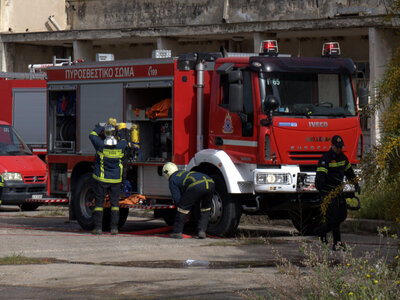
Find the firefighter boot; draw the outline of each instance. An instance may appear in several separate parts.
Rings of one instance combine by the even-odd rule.
[[[172,238],[178,239],[182,239],[182,235],[183,229],[186,219],[187,215],[183,213],[177,212],[175,218],[173,230],[173,233],[169,236]]]
[[[93,214],[94,226],[94,228],[92,232],[93,234],[98,235],[102,234],[102,227],[103,211],[101,210],[96,210],[96,207],[95,210]]]
[[[206,238],[206,232],[211,212],[210,210],[206,211],[202,211],[200,214],[200,218],[198,222],[198,237],[199,239],[203,239]]]
[[[110,225],[111,229],[110,231],[112,235],[117,235],[118,233],[119,214],[119,207],[112,207],[111,210],[111,223]]]

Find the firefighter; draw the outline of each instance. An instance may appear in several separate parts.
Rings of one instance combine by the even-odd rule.
[[[342,184],[344,176],[349,180],[354,182],[356,179],[353,169],[346,156],[342,151],[344,144],[343,140],[340,136],[336,135],[332,137],[332,142],[330,150],[323,155],[319,161],[316,174],[315,185],[319,192],[322,200],[322,208],[326,206],[325,219],[323,224],[315,229],[315,234],[319,235],[322,242],[327,243],[327,239],[326,236],[329,231],[332,231],[333,239],[333,250],[341,249],[344,250],[344,246],[341,241],[340,224],[347,218],[347,205],[344,197],[342,193]],[[359,190],[358,183],[354,183],[357,191]]]
[[[2,204],[1,197],[2,197],[2,193],[4,185],[4,181],[2,176],[0,173],[0,205]]]
[[[200,202],[200,218],[197,225],[198,233],[198,238],[202,239],[206,238],[206,231],[211,212],[211,201],[214,193],[215,187],[213,179],[205,174],[198,172],[179,170],[175,164],[170,161],[163,166],[162,173],[169,181],[169,187],[174,203],[177,207],[177,211],[171,236],[171,238],[182,239],[182,233],[185,221],[191,209],[195,204]]]
[[[122,179],[123,167],[121,162],[124,156],[124,152],[127,142],[124,135],[123,130],[116,132],[116,120],[110,118],[109,123],[103,127],[98,124],[90,134],[89,137],[96,151],[94,170],[92,175],[95,180],[94,187],[95,198],[94,219],[95,226],[92,234],[102,234],[102,229],[103,209],[106,193],[108,192],[111,205],[111,234],[115,235],[118,234],[119,210],[119,199]],[[118,134],[119,140],[117,139]]]

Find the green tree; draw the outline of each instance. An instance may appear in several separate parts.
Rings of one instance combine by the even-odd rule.
[[[363,161],[363,178],[365,181],[365,194],[363,197],[365,209],[360,212],[361,216],[365,216],[382,218],[400,223],[400,47],[398,47],[389,64],[382,80],[378,85],[378,93],[377,100],[372,105],[372,112],[380,111],[381,115],[380,121],[381,137],[379,142],[366,156]],[[400,13],[400,0],[391,1],[388,17],[392,17]]]

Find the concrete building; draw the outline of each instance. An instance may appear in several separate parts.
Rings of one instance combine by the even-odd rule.
[[[396,33],[400,27],[400,18],[398,14],[387,18],[392,0],[190,0],[65,0],[0,0],[0,59],[1,71],[25,72],[29,63],[50,63],[54,55],[61,57],[72,56],[72,60],[81,59],[88,61],[95,60],[96,53],[113,53],[116,59],[151,57],[152,49],[170,49],[173,55],[193,51],[204,51],[217,52],[223,45],[228,51],[241,52],[259,52],[262,39],[278,39],[280,52],[297,56],[320,56],[323,42],[330,41],[340,41],[342,57],[351,57],[360,69],[365,72],[370,88],[372,99],[374,95],[374,88],[384,72],[385,66],[400,43],[399,37]],[[374,117],[371,121],[362,120],[367,144],[374,143],[379,136],[378,118]],[[360,84],[360,78],[355,78],[356,84]]]

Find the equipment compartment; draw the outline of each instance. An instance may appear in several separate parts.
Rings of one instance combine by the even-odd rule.
[[[49,90],[49,126],[52,126],[49,136],[49,152],[76,152],[76,138],[76,90]]]
[[[143,87],[140,83],[136,83],[134,87],[130,86],[126,87],[126,111],[125,120],[133,125],[136,131],[135,135],[131,130],[131,136],[133,144],[138,150],[134,160],[137,162],[163,162],[171,160],[172,156],[172,134],[173,130],[172,125],[172,89],[169,82],[163,83],[156,87]]]

